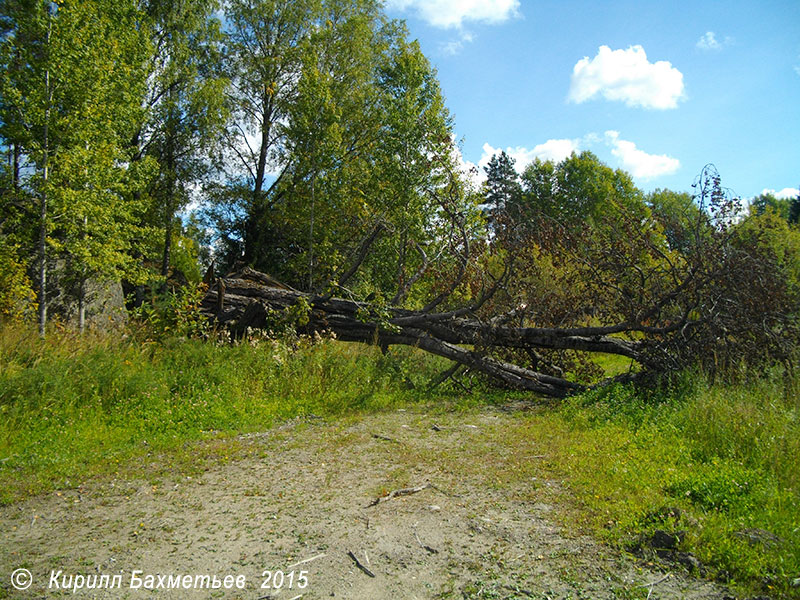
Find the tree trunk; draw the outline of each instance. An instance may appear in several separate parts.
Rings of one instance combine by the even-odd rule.
[[[447,358],[488,376],[505,387],[535,392],[554,397],[563,397],[588,389],[586,385],[498,360],[480,349],[489,347],[557,349],[618,354],[646,364],[641,352],[641,343],[595,333],[591,328],[580,330],[514,327],[493,324],[462,316],[462,311],[443,313],[426,313],[395,308],[378,315],[367,303],[303,293],[283,285],[265,274],[246,268],[240,272],[219,280],[208,291],[200,308],[208,317],[229,328],[236,337],[242,335],[250,328],[268,328],[276,311],[280,314],[303,300],[311,306],[308,324],[302,328],[307,331],[332,332],[342,341],[359,342],[384,346],[399,344],[417,347],[433,354]]]
[[[43,179],[40,202],[39,255],[39,308],[38,313],[39,334],[43,339],[46,333],[47,311],[47,244],[48,192],[47,188],[49,177],[49,122],[51,110],[52,95],[49,64],[45,72],[45,84],[46,102],[43,133]],[[47,46],[49,49],[52,22],[48,21]]]
[[[46,291],[47,281],[47,195],[46,189],[41,192],[40,205],[39,252],[39,298],[38,315],[39,335],[43,338],[45,337],[47,314],[47,295]],[[45,187],[47,182],[47,174],[48,170],[45,158],[44,179]]]
[[[257,223],[262,200],[268,155],[270,144],[271,121],[273,109],[273,101],[268,89],[265,85],[264,95],[262,99],[262,120],[260,145],[253,190],[252,207],[246,218],[244,248],[244,262],[251,264],[256,260],[258,228]]]
[[[171,258],[172,236],[172,228],[173,214],[171,197],[167,201],[167,205],[165,208],[166,213],[165,224],[165,230],[164,249],[162,258],[161,275],[166,278],[169,276],[169,267]]]
[[[85,332],[86,298],[86,280],[82,276],[78,290],[78,306],[79,328],[80,335]]]

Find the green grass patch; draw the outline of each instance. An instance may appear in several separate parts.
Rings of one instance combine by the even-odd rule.
[[[702,565],[700,574],[725,581],[742,591],[784,598],[800,597],[800,590],[794,583],[800,576],[800,465],[800,402],[782,378],[766,379],[734,386],[707,385],[701,377],[686,377],[678,386],[646,394],[630,386],[617,386],[571,399],[558,410],[535,415],[516,435],[539,441],[550,457],[547,468],[570,488],[578,503],[567,516],[615,546],[656,557],[647,542],[655,530],[685,533],[676,551],[692,554]]]
[[[305,415],[329,417],[393,408],[432,399],[434,394],[423,387],[429,377],[447,365],[410,348],[393,349],[386,357],[376,348],[327,340],[314,343],[305,338],[287,342],[260,340],[233,345],[175,338],[161,343],[61,334],[42,341],[30,331],[6,326],[0,333],[0,502],[9,502],[29,494],[60,487],[70,487],[95,474],[112,471],[136,458],[172,451],[195,452],[189,442],[234,436],[241,433],[268,430],[275,422]],[[180,455],[170,459],[181,463]]]

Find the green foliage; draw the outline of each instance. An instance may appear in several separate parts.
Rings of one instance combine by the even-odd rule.
[[[779,364],[788,365],[795,361],[800,344],[798,277],[800,265],[799,239],[794,226],[770,210],[743,218],[740,201],[722,187],[720,176],[711,165],[705,168],[694,184],[695,195],[659,190],[645,197],[625,173],[609,169],[588,152],[556,164],[536,162],[524,172],[519,215],[507,210],[487,251],[514,261],[514,276],[486,311],[486,318],[513,313],[520,326],[571,328],[593,327],[626,337],[643,351],[638,363],[648,371],[660,372],[699,367],[713,376],[735,378]],[[593,356],[578,353],[544,351],[533,362],[551,376],[567,372],[583,381],[594,381],[601,372]],[[507,359],[528,362],[525,353],[498,350]]]
[[[750,214],[759,216],[767,213],[771,213],[777,216],[781,219],[787,222],[791,222],[793,200],[789,199],[780,199],[769,193],[764,193],[752,199],[749,208]]]
[[[359,262],[360,269],[345,283],[357,297],[379,291],[391,299],[426,261],[426,256],[439,256],[446,243],[448,213],[442,210],[442,190],[454,198],[461,194],[452,152],[454,146],[450,118],[433,68],[401,23],[387,20],[374,0],[334,0],[285,3],[263,0],[257,3],[233,2],[228,5],[234,66],[234,115],[231,140],[233,164],[239,163],[225,189],[214,191],[231,209],[211,210],[234,254],[298,289],[324,289]],[[362,243],[369,252],[357,261]],[[405,300],[409,291],[401,290],[397,301]],[[271,170],[277,177],[271,182],[266,174]],[[250,145],[244,144],[244,132],[249,135]]]
[[[504,150],[498,155],[494,155],[484,169],[487,177],[485,184],[484,196],[493,211],[509,210],[513,211],[519,201],[522,190],[519,181],[519,177],[514,166],[515,160],[507,155]]]
[[[537,213],[543,214],[568,226],[590,223],[598,224],[600,218],[626,211],[640,211],[642,207],[642,193],[634,184],[629,174],[619,169],[614,170],[605,165],[589,151],[575,154],[557,164],[547,161],[537,160],[526,168],[522,176],[523,195],[521,211],[522,215]]]
[[[176,246],[181,241],[178,213],[197,197],[196,186],[210,177],[219,152],[220,141],[229,112],[225,97],[229,81],[224,72],[223,35],[220,22],[213,14],[217,7],[216,0],[204,0],[180,3],[158,0],[151,0],[145,4],[144,30],[150,39],[151,53],[148,62],[147,90],[143,100],[147,110],[134,137],[132,152],[135,160],[152,160],[156,167],[146,189],[147,212],[142,221],[161,232],[159,243],[144,247],[143,254],[154,262],[160,262],[160,275],[167,277],[170,265],[188,276],[200,267],[187,264],[186,248]]]
[[[311,306],[305,297],[300,297],[296,303],[290,308],[287,315],[284,318],[300,327],[307,325],[310,319],[311,310]]]
[[[82,307],[85,283],[91,276],[116,277],[130,270],[133,262],[129,253],[132,239],[137,235],[136,220],[142,205],[134,200],[137,178],[128,176],[127,144],[141,115],[140,100],[145,78],[143,66],[148,42],[137,25],[141,15],[135,3],[91,0],[77,3],[31,2],[11,2],[4,5],[4,34],[0,54],[3,75],[0,79],[0,120],[4,145],[14,148],[17,164],[14,185],[19,199],[39,206],[28,214],[39,233],[38,252],[44,271],[39,278],[45,280],[53,254],[64,260],[65,280],[74,283]],[[42,334],[46,315],[46,302],[39,301]],[[40,299],[46,290],[39,289]]]
[[[173,268],[173,273],[181,273],[189,283],[198,284],[202,281],[205,271],[211,262],[209,237],[204,227],[200,225],[196,216],[191,215],[183,222],[179,219],[175,219],[172,232],[172,245],[170,255],[170,263]]]
[[[137,337],[158,340],[178,336],[193,338],[205,337],[210,332],[210,323],[207,318],[200,313],[200,305],[207,289],[205,284],[193,283],[173,291],[167,291],[157,296],[150,302],[145,302],[133,311],[131,317],[142,326]]]
[[[663,189],[657,189],[646,196],[646,202],[653,216],[662,228],[670,249],[685,252],[689,250],[692,242],[693,230],[701,217],[699,207],[695,204],[692,196],[687,193],[680,193]]]
[[[35,311],[35,296],[29,279],[26,273],[26,265],[19,255],[19,247],[10,245],[4,237],[0,236],[0,322],[10,319],[23,320]]]
[[[775,269],[774,276],[784,283],[786,292],[791,299],[790,301],[795,307],[800,306],[800,231],[774,212],[769,210],[746,219],[736,230],[736,245],[751,252],[763,263]]]
[[[94,276],[118,279],[129,273],[134,280],[135,265],[131,253],[131,241],[138,233],[138,219],[143,211],[143,205],[130,197],[126,170],[118,166],[122,154],[112,144],[102,143],[88,149],[76,147],[56,153],[57,166],[50,181],[52,207],[62,213],[63,218],[53,223],[51,238],[51,246],[57,254],[67,258],[68,278],[80,284]]]
[[[5,4],[2,18],[3,38],[0,53],[0,138],[11,159],[2,179],[12,186],[14,214],[23,215],[21,240],[26,253],[49,257],[46,266],[59,262],[59,280],[83,305],[86,282],[91,278],[125,279],[137,285],[152,278],[147,272],[160,251],[169,265],[172,246],[185,241],[173,229],[175,213],[189,202],[190,188],[207,172],[206,163],[227,113],[223,102],[226,80],[219,72],[221,35],[219,22],[209,16],[216,7],[214,2],[173,3],[156,0],[143,3],[96,0],[69,3],[42,1],[14,1]],[[197,249],[186,243],[176,249],[175,265],[198,282]],[[155,241],[158,229],[162,243]]]

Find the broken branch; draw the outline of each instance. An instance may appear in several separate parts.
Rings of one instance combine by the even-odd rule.
[[[420,486],[395,490],[384,496],[380,496],[370,503],[368,507],[374,506],[397,497],[409,495],[417,493],[429,488],[433,487],[431,483],[426,483]]]
[[[353,560],[357,567],[370,577],[375,578],[376,576],[370,569],[360,562],[360,561],[352,551],[348,550],[348,556]]]

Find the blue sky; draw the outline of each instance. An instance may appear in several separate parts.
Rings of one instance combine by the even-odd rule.
[[[387,0],[387,14],[407,21],[412,38],[416,38],[435,67],[455,123],[465,162],[484,165],[494,151],[505,150],[517,159],[519,169],[536,156],[559,160],[573,150],[591,150],[610,166],[631,171],[637,184],[646,191],[663,187],[686,192],[705,164],[713,163],[721,173],[723,185],[747,199],[770,189],[783,196],[796,195],[800,182],[800,0],[772,1],[651,1],[427,0]]]

